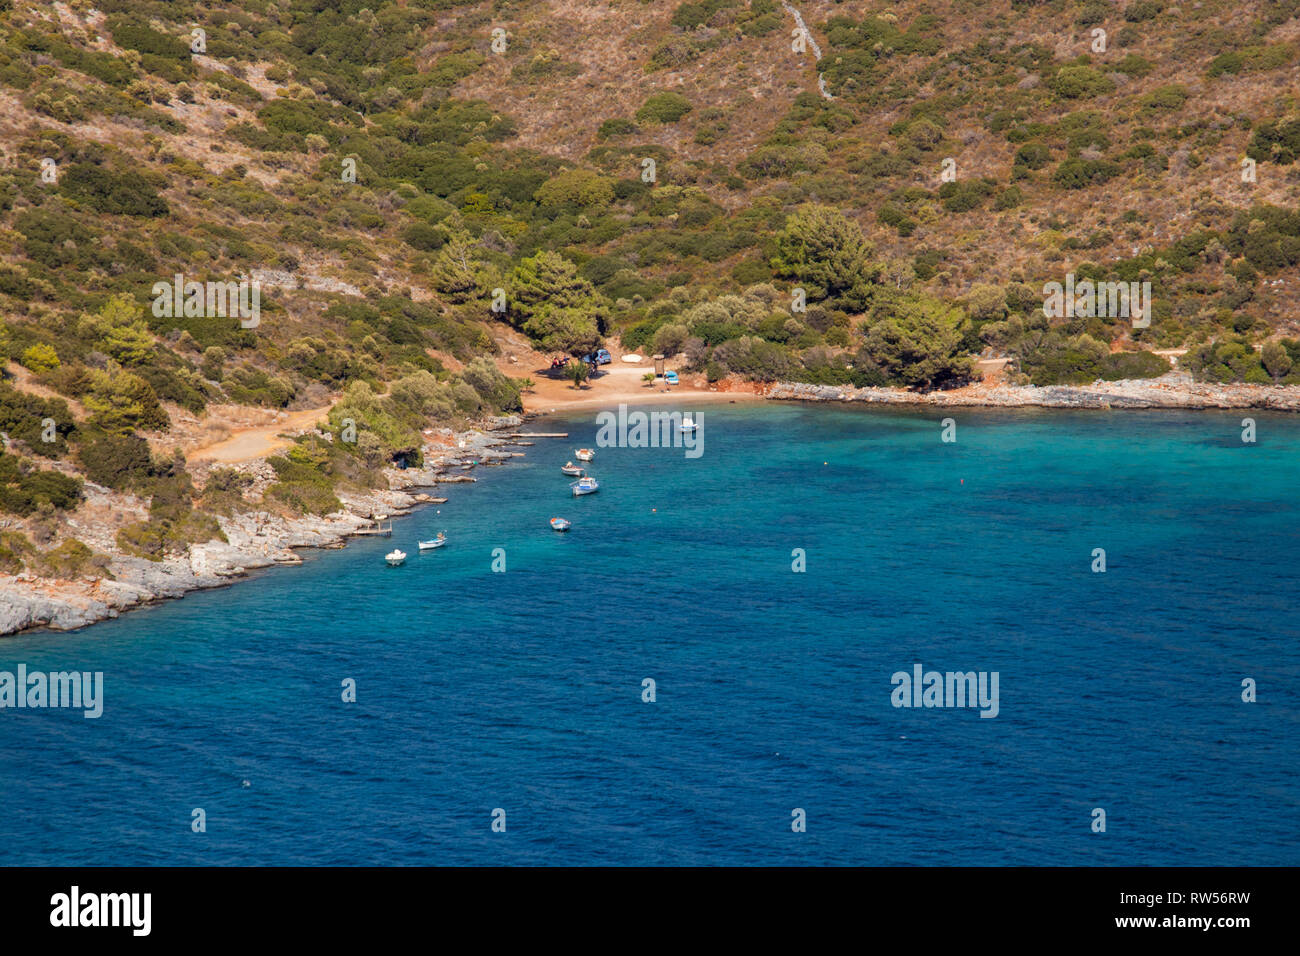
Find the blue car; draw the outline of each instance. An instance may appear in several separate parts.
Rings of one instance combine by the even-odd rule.
[[[611,363],[612,357],[608,350],[604,349],[598,349],[595,353],[591,353],[584,356],[582,360],[588,364],[602,365]]]
[[[676,385],[680,383],[676,371],[671,370],[665,372],[664,378],[667,384],[672,385]]]

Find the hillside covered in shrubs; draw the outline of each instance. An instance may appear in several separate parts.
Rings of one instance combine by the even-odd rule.
[[[981,359],[1005,359],[1008,380],[1038,385],[1161,376],[1171,363],[1209,382],[1300,383],[1300,326],[1293,303],[1300,263],[1300,2],[1001,0],[797,3],[811,36],[775,0],[496,0],[236,0],[205,2],[0,0],[0,358],[10,369],[0,387],[0,512],[47,523],[79,506],[85,481],[150,501],[148,518],[120,531],[121,548],[151,558],[221,534],[214,517],[241,506],[245,478],[226,468],[196,487],[167,437],[218,408],[322,409],[322,431],[275,458],[266,503],[294,514],[336,510],[339,489],[373,487],[391,462],[419,463],[422,429],[518,409],[530,370],[505,362],[502,342],[525,340],[536,352],[581,355],[615,337],[624,349],[672,355],[702,377],[943,389],[979,378]],[[1149,325],[1111,314],[1044,315],[1044,285],[1072,280],[1150,284]],[[175,278],[183,284],[261,283],[256,321],[158,303]],[[29,531],[0,541],[0,571],[37,563]]]

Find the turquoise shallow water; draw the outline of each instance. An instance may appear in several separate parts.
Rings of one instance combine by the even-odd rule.
[[[448,491],[451,502],[398,521],[396,536],[305,555],[308,562],[68,634],[41,633],[0,641],[0,669],[103,670],[107,703],[99,721],[62,711],[0,710],[0,861],[9,864],[1300,864],[1298,545],[1295,505],[1300,419],[1257,413],[1258,443],[1240,442],[1242,413],[979,411],[924,412],[785,405],[702,407],[704,455],[691,461],[680,450],[600,448],[592,469],[603,490],[575,502],[557,468],[597,434],[593,415],[549,421],[571,440],[539,440],[524,459]],[[999,716],[982,720],[975,709],[893,708],[891,674],[924,668],[999,672]],[[443,528],[450,545],[420,556],[413,544]],[[396,543],[411,554],[403,568],[386,568],[381,556]],[[957,420],[957,443],[940,442],[941,416]],[[1241,702],[1242,678],[1258,682],[1258,703]],[[807,811],[807,833],[791,833],[791,809]],[[357,680],[357,703],[341,702],[341,680]],[[207,811],[207,833],[190,832],[193,808]],[[1107,573],[1091,573],[1093,548],[1106,549]],[[1107,832],[1090,832],[1094,807],[1107,810]],[[574,521],[564,537],[546,526],[557,513]],[[506,810],[506,833],[491,832],[493,808]],[[791,572],[793,548],[805,549],[807,572]],[[645,677],[657,681],[657,702],[641,702]],[[506,573],[492,573],[493,548],[505,548]]]

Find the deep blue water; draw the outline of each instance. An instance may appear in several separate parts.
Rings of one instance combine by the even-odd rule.
[[[573,501],[557,467],[596,437],[594,415],[554,420],[532,430],[569,429],[570,440],[541,440],[513,465],[480,471],[477,485],[446,486],[450,502],[399,520],[394,539],[357,540],[344,551],[305,552],[308,562],[68,634],[40,633],[0,641],[0,669],[104,671],[106,704],[98,721],[67,711],[0,710],[0,862],[8,864],[1264,864],[1299,864],[1300,540],[1296,512],[1300,418],[1257,413],[1258,443],[1240,442],[1242,413],[927,411],[728,405],[700,409],[705,453],[692,461],[679,450],[601,448],[592,467],[601,493]],[[891,675],[918,663],[942,671],[998,671],[1000,714],[987,720],[974,709],[893,708]],[[443,528],[450,545],[420,556],[413,544]],[[396,543],[411,554],[403,568],[387,568],[381,556]],[[957,419],[957,443],[940,442],[940,417]],[[557,513],[574,521],[566,537],[546,526]],[[807,833],[791,832],[792,808],[807,811]],[[340,682],[357,680],[358,702],[342,703]],[[1107,810],[1107,832],[1091,832],[1092,808]],[[193,808],[206,810],[207,833],[190,832]],[[1258,682],[1258,702],[1241,702],[1244,677]],[[1106,549],[1107,573],[1092,573],[1092,549]],[[490,831],[493,808],[506,810],[507,832]],[[806,550],[806,573],[791,572],[793,548]],[[505,548],[506,573],[491,571],[493,548]],[[645,677],[657,681],[657,701],[641,701]]]

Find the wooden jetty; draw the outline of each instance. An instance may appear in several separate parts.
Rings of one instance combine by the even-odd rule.
[[[357,536],[378,536],[391,537],[393,529],[393,523],[390,518],[385,525],[384,521],[376,519],[373,526],[359,528],[350,533]]]

